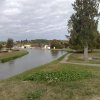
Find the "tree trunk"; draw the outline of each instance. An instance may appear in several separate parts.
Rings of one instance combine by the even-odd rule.
[[[84,60],[87,61],[88,61],[88,46],[85,46],[84,49]]]

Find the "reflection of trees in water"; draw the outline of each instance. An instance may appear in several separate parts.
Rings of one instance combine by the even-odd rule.
[[[16,61],[12,60],[10,62],[9,60],[9,65],[10,67],[14,67],[15,62]]]
[[[53,50],[51,50],[51,54],[53,57],[57,57],[59,53],[59,51]]]
[[[63,54],[67,51],[65,51],[61,50],[60,53]]]

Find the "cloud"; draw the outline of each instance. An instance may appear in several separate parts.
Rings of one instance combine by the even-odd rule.
[[[9,37],[11,37],[15,39],[26,39],[27,36],[30,39],[42,38],[51,39],[57,38],[58,39],[65,39],[65,34],[67,34],[67,22],[69,19],[69,18],[73,12],[73,10],[71,4],[72,2],[73,4],[74,0],[49,0],[51,1],[45,0],[2,0],[4,1],[0,1],[0,36],[4,38],[0,38],[1,39],[5,39]]]
[[[7,9],[3,11],[4,15],[14,15],[22,13],[21,12],[18,8],[15,8],[11,9]]]

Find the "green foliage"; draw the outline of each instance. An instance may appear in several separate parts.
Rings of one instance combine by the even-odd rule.
[[[29,53],[26,51],[17,51],[15,52],[7,53],[5,56],[1,57],[0,56],[0,61],[3,63],[17,58],[24,56],[25,55]]]
[[[1,43],[0,42],[0,51],[3,47]]]
[[[99,49],[100,49],[100,36],[99,34],[96,40],[96,48]]]
[[[52,42],[53,40],[39,39],[32,40],[28,40],[26,39],[27,40],[16,41],[17,45],[19,45],[30,44],[31,46],[42,47],[45,45],[49,45],[53,43]],[[58,49],[60,46],[60,48],[64,47],[62,48],[67,48],[69,45],[68,41],[65,40],[57,40],[57,43],[59,41],[59,45]]]
[[[46,81],[50,83],[53,82],[69,81],[74,81],[82,79],[84,79],[92,77],[92,74],[90,72],[84,71],[80,71],[68,70],[64,71],[63,69],[63,71],[49,72],[43,72],[35,73],[30,77],[29,77],[24,80],[38,81]]]
[[[76,0],[73,5],[73,10],[74,8],[75,12],[71,17],[68,24],[68,29],[71,34],[70,35],[70,46],[73,50],[73,48],[76,49],[82,49],[86,46],[90,47],[89,48],[89,49],[93,48],[96,42],[96,37],[98,33],[97,29],[98,25],[98,18],[99,14],[98,11],[99,7],[99,3],[98,0]]]
[[[64,46],[65,48],[69,47],[69,43],[66,41],[65,43],[64,41]]]
[[[52,40],[50,46],[51,44],[51,48],[55,48],[54,47],[57,49],[61,49],[64,48],[64,45],[61,41],[57,40]]]
[[[36,44],[40,46],[43,44],[50,44],[50,40],[42,39],[29,40],[25,39],[27,40],[16,41],[18,45],[19,44],[23,45],[26,44],[32,44],[30,45]]]
[[[13,39],[9,38],[7,41],[6,47],[10,49],[12,48],[14,44]]]
[[[49,40],[41,39],[38,39],[30,41],[33,43],[44,44],[49,44]]]
[[[44,91],[41,89],[36,90],[32,91],[32,92],[28,98],[30,99],[28,100],[34,100],[39,99],[42,95]]]

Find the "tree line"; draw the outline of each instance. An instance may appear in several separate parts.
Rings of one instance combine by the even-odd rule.
[[[68,46],[68,41],[66,40],[59,40],[55,39],[51,40],[42,39],[28,40],[27,39],[25,40],[17,41],[17,44],[20,45],[28,44],[32,45],[36,44],[40,47],[44,45],[48,45],[52,48],[56,47],[54,48],[58,49],[67,48]]]

